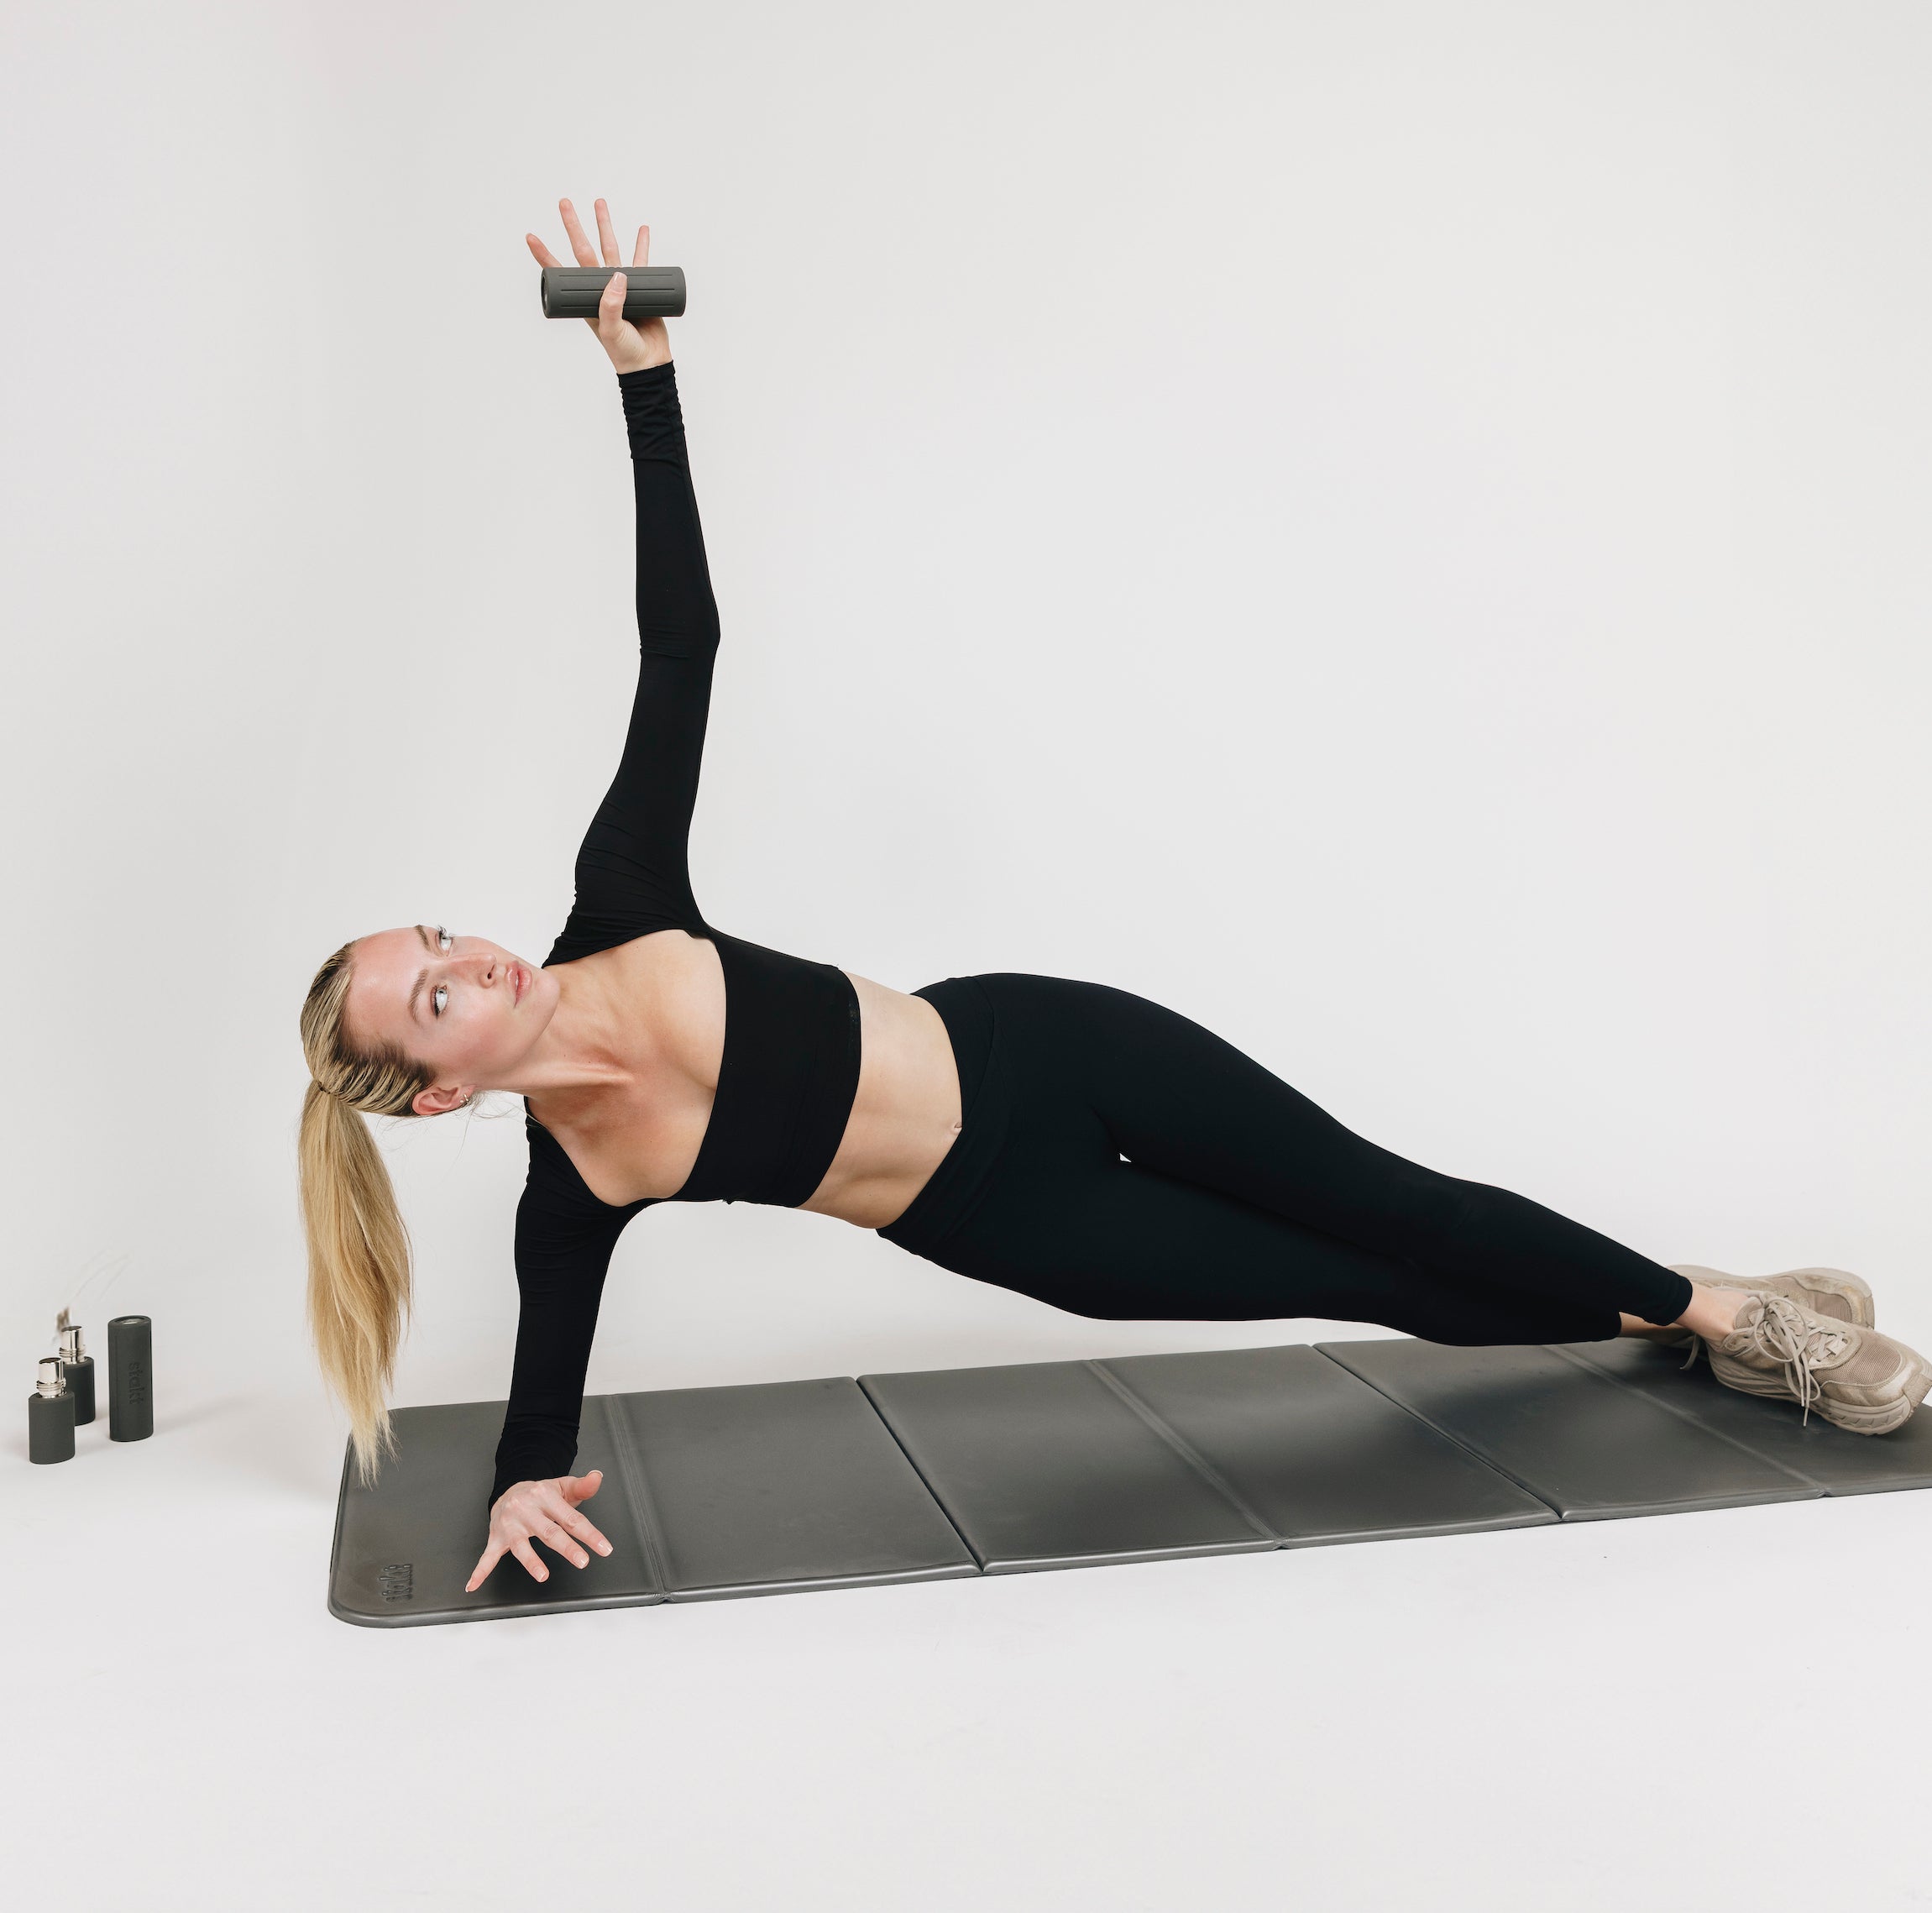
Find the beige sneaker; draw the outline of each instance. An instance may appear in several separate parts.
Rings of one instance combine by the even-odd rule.
[[[1700,1266],[1677,1265],[1672,1270],[1699,1285],[1781,1296],[1819,1315],[1870,1329],[1876,1325],[1872,1288],[1861,1277],[1846,1271],[1826,1268],[1802,1268],[1763,1276],[1741,1276]]]
[[[1746,1392],[1796,1401],[1840,1427],[1866,1434],[1886,1433],[1903,1424],[1932,1389],[1932,1365],[1902,1344],[1855,1323],[1825,1317],[1778,1294],[1754,1293],[1741,1305],[1730,1334],[1705,1340],[1713,1373],[1720,1382]]]

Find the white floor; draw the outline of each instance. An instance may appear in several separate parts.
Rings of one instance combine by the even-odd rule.
[[[1932,1905],[1924,1725],[1931,1708],[1932,1496],[1905,1494],[1542,1530],[412,1630],[365,1631],[330,1618],[324,1591],[339,1448],[320,1410],[233,1388],[181,1394],[147,1444],[113,1446],[97,1423],[65,1467],[0,1467],[17,1567],[6,1579],[4,1816],[13,1890],[141,1909],[526,1908],[568,1900],[712,1909],[1387,1908],[1583,1909]]]

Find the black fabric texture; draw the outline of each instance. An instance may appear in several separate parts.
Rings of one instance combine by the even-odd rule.
[[[1084,1315],[1110,1319],[1266,1319],[1306,1317],[1378,1323],[1441,1343],[1579,1342],[1615,1335],[1619,1310],[1668,1323],[1689,1304],[1689,1283],[1606,1238],[1508,1192],[1433,1173],[1364,1141],[1222,1039],[1161,1006],[1107,986],[1008,974],[949,979],[919,991],[945,1022],[960,1074],[963,1125],[949,1153],[902,1217],[878,1234],[941,1266]],[[837,1150],[856,1092],[861,1060],[859,1003],[845,973],[722,935],[704,920],[689,883],[686,846],[700,768],[719,628],[671,365],[620,377],[636,484],[640,674],[620,764],[579,852],[574,906],[547,963],[563,964],[661,930],[680,929],[716,944],[727,988],[725,1048],[713,1113],[691,1176],[671,1200],[802,1204],[819,1185]],[[521,1302],[510,1391],[490,1499],[513,1483],[571,1470],[602,1287],[617,1238],[649,1201],[612,1207],[593,1195],[554,1136],[529,1119],[530,1171],[516,1220],[516,1265]]]
[[[859,1004],[851,982],[837,967],[796,958],[713,930],[699,910],[688,873],[688,834],[697,794],[720,628],[689,467],[674,370],[671,364],[619,376],[632,465],[636,524],[636,592],[641,662],[627,734],[617,771],[584,836],[576,862],[575,903],[545,967],[567,963],[662,930],[678,929],[715,943],[726,984],[725,1043],[713,1110],[693,1172],[670,1201],[743,1201],[798,1207],[817,1188],[837,1150],[856,1092],[861,1060]],[[515,1481],[561,1475],[573,1464],[587,1370],[608,1263],[624,1227],[652,1201],[609,1206],[594,1195],[557,1140],[526,1114],[531,1166],[516,1220],[515,1257],[521,1303],[511,1382],[490,1501]]]
[[[1311,1318],[1378,1323],[1434,1342],[1467,1345],[1594,1341],[1618,1334],[1620,1311],[1668,1323],[1689,1304],[1690,1282],[1610,1239],[1511,1192],[1429,1171],[1362,1139],[1227,1041],[1169,1009],[1108,986],[1018,973],[950,979],[916,993],[935,1004],[950,1034],[961,1079],[963,1127],[947,1156],[903,1215],[878,1234],[939,1266],[1084,1316],[1105,1319],[1238,1320]]]

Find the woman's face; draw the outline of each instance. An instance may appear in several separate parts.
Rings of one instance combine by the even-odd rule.
[[[416,1099],[419,1114],[431,1114],[457,1106],[476,1088],[514,1088],[518,1066],[529,1056],[557,1009],[560,989],[555,974],[521,961],[483,937],[453,935],[441,926],[420,925],[366,936],[354,945],[346,1014],[349,1035],[360,1045],[389,1043],[432,1070],[435,1082]]]

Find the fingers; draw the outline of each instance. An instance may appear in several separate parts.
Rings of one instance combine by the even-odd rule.
[[[579,1570],[589,1565],[589,1549],[606,1557],[614,1552],[611,1544],[573,1505],[594,1493],[602,1480],[601,1471],[594,1470],[584,1478],[565,1477],[540,1484],[523,1484],[505,1494],[493,1513],[490,1541],[466,1585],[465,1592],[476,1591],[506,1551],[514,1555],[535,1581],[545,1582],[551,1572],[531,1544],[538,1538]]]
[[[539,265],[545,267],[557,267],[562,264],[536,234],[526,233],[526,244]]]
[[[607,204],[603,198],[594,201],[594,212],[602,255],[601,263],[609,265],[620,265],[622,262]]]
[[[648,264],[650,241],[650,228],[647,226],[640,226],[635,244],[631,265],[641,267]]]
[[[582,266],[594,266],[600,263],[569,200],[566,198],[559,201],[559,208],[575,259]]]
[[[559,1477],[557,1484],[562,1507],[547,1507],[546,1511],[563,1530],[606,1557],[613,1552],[611,1544],[588,1517],[579,1512],[578,1504],[595,1494],[603,1480],[602,1470],[594,1470],[584,1477]],[[586,1561],[577,1561],[579,1567],[587,1564]]]
[[[556,1520],[542,1523],[536,1530],[536,1538],[541,1539],[576,1568],[580,1570],[589,1565],[589,1555]]]
[[[611,1544],[586,1517],[573,1510],[556,1517],[558,1524],[568,1533],[596,1550],[599,1554],[607,1556],[612,1552]]]
[[[477,1565],[465,1587],[465,1591],[474,1591],[487,1578],[505,1550],[502,1542],[492,1538],[481,1556]]]

